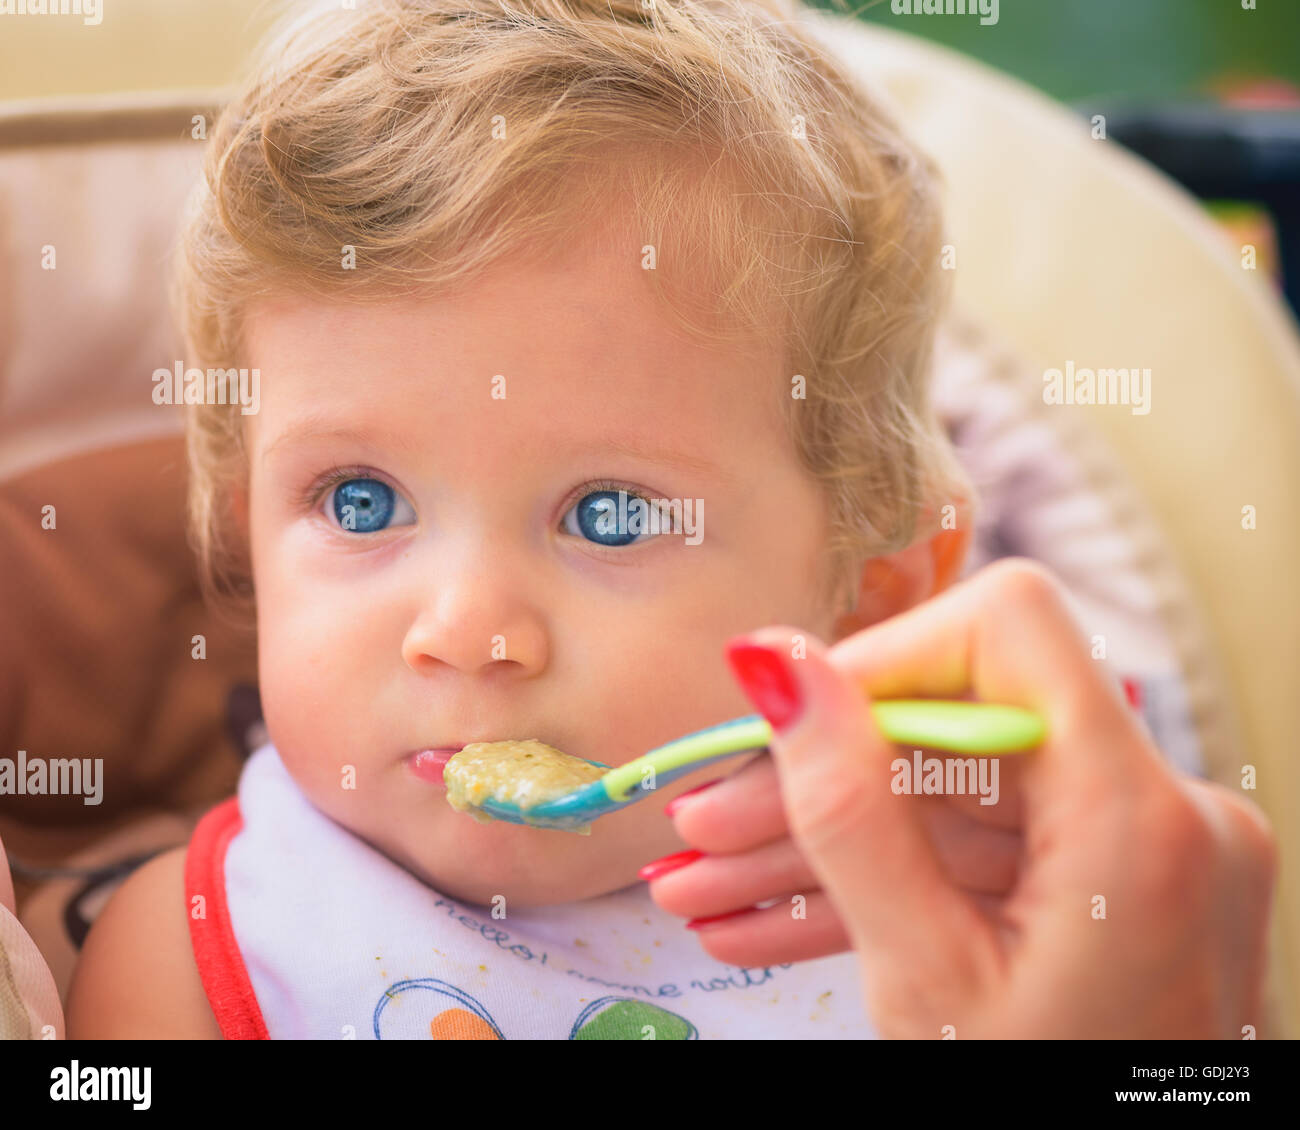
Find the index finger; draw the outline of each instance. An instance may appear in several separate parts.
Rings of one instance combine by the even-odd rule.
[[[1090,647],[1069,609],[1067,592],[1058,580],[1043,567],[1025,558],[1002,559],[925,603],[837,642],[829,651],[834,666],[855,680],[868,698],[962,697],[1029,708],[1042,716],[1051,735],[1069,734],[1080,739],[1069,743],[1070,749],[1086,749],[1089,766],[1099,770],[1132,772],[1134,742],[1115,740],[1134,733],[1133,719],[1118,682],[1092,654]]]

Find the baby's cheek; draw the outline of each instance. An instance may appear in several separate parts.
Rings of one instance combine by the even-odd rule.
[[[282,662],[262,665],[266,673],[259,681],[263,713],[269,737],[286,768],[307,794],[313,797],[330,788],[337,790],[347,771],[349,751],[342,720],[331,707],[329,693],[305,666]]]
[[[304,707],[304,693],[309,693],[310,688],[301,668],[288,663],[274,649],[262,645],[259,663],[259,690],[264,718],[270,738],[286,761],[293,756],[295,749],[311,741],[312,716]]]
[[[321,756],[320,751],[293,745],[288,754],[281,754],[286,769],[312,805],[343,826],[362,833],[373,830],[374,812],[378,807],[378,788],[369,780],[365,767],[342,756],[335,757]]]

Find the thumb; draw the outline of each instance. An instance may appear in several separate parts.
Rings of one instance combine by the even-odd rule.
[[[923,827],[919,806],[892,790],[892,762],[903,755],[878,731],[864,690],[831,664],[828,651],[816,637],[792,628],[770,627],[729,641],[726,655],[741,686],[773,728],[772,749],[790,833],[837,910],[856,949],[886,977],[888,970],[905,964],[914,976],[919,967],[946,981],[970,964],[973,941],[988,928],[965,898],[948,882]]]

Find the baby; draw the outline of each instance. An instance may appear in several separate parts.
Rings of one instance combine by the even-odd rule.
[[[206,815],[190,843],[145,864],[116,893],[88,936],[67,1007],[71,1037],[452,1038],[845,1038],[871,1036],[852,953],[746,970],[711,959],[692,930],[654,904],[637,870],[683,848],[663,804],[719,771],[704,769],[593,825],[590,836],[475,820],[447,805],[441,768],[466,743],[532,738],[579,757],[618,766],[680,735],[754,711],[723,661],[726,641],[765,624],[796,624],[829,642],[902,610],[954,580],[966,549],[971,492],[931,412],[926,387],[934,329],[944,302],[936,174],[806,28],[794,0],[365,0],[308,9],[282,28],[214,128],[178,255],[178,312],[196,365],[261,373],[257,412],[211,397],[188,418],[193,531],[207,590],[255,614],[267,743],[248,760],[236,796]]]

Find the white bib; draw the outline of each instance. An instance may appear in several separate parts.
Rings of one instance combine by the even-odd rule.
[[[212,811],[196,831],[187,868],[187,895],[212,895],[213,913],[202,925],[191,922],[200,974],[226,1036],[266,1035],[278,1039],[629,1039],[876,1038],[864,1007],[854,953],[763,968],[737,968],[712,959],[681,919],[657,908],[643,883],[584,902],[509,910],[506,919],[492,919],[490,908],[466,905],[442,895],[316,809],[293,781],[272,745],[252,755],[239,780],[238,798]]]

